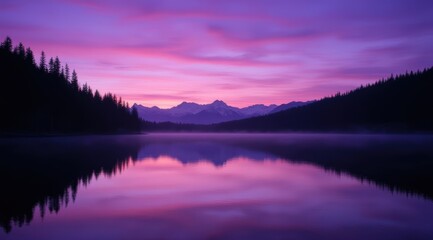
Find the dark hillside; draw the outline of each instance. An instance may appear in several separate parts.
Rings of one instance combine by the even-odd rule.
[[[84,133],[105,133],[139,131],[140,122],[136,112],[130,112],[128,105],[114,95],[109,93],[103,96],[97,91],[93,92],[87,84],[80,86],[76,72],[70,71],[68,65],[62,66],[58,57],[46,60],[43,51],[39,64],[35,63],[33,52],[30,48],[25,49],[21,43],[13,49],[11,38],[7,38],[0,46],[0,77],[1,81],[0,96],[0,109],[1,113],[0,124],[0,134],[33,134]]]
[[[381,80],[371,85],[364,86],[343,94],[338,93],[331,97],[327,97],[308,105],[291,109],[273,114],[213,125],[211,129],[215,131],[376,131],[391,132],[396,131],[400,132],[413,131],[433,131],[433,67],[422,71],[406,73],[395,77],[393,76],[385,80]]]

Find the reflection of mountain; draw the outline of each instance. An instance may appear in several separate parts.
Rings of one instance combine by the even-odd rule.
[[[0,150],[2,161],[0,161],[0,224],[6,231],[10,231],[13,225],[21,225],[29,222],[33,219],[35,208],[40,207],[42,216],[46,211],[55,212],[74,200],[78,185],[87,185],[92,178],[102,174],[114,175],[124,168],[130,160],[168,156],[177,159],[184,164],[206,161],[211,162],[217,166],[222,166],[228,161],[237,157],[242,157],[259,161],[266,159],[285,159],[289,162],[311,164],[338,174],[343,173],[384,187],[390,190],[419,195],[433,200],[433,192],[431,185],[433,178],[433,138],[429,136],[370,136],[366,135],[258,134],[224,134],[170,135],[161,135],[113,136],[21,139],[0,139]]]
[[[246,149],[228,145],[218,144],[210,141],[204,142],[200,141],[200,142],[193,141],[191,142],[151,143],[143,146],[138,153],[138,159],[141,160],[145,158],[156,158],[160,156],[169,156],[176,159],[184,164],[193,163],[204,161],[210,162],[217,166],[222,166],[228,161],[237,157],[247,157],[252,160],[260,161],[266,159],[275,159],[275,156],[266,153],[261,151],[256,151],[253,149]]]
[[[421,195],[428,198],[433,199],[433,191],[430,185],[433,181],[433,138],[426,136],[402,136],[336,135],[321,134],[317,135],[302,134],[296,135],[257,135],[249,134],[232,135],[228,138],[215,137],[211,139],[206,135],[187,139],[180,135],[169,136],[153,139],[152,143],[140,149],[139,158],[167,155],[179,160],[183,163],[202,161],[209,161],[218,166],[236,157],[241,156],[256,160],[281,158],[291,162],[307,163],[315,165],[338,174],[343,173],[353,176],[363,181],[368,181],[380,186],[384,186],[392,191],[396,190],[402,192]]]
[[[31,221],[35,213],[35,210],[38,206],[42,217],[46,211],[57,212],[75,199],[77,188],[80,184],[87,185],[92,178],[101,175],[113,175],[123,169],[129,158],[135,159],[138,147],[131,142],[122,142],[104,137],[91,137],[79,138],[16,139],[0,140],[0,150],[2,161],[0,161],[0,226],[8,233],[14,225],[20,226]]]

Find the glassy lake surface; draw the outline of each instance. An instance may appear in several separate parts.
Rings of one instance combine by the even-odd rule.
[[[241,239],[433,239],[433,136],[294,134],[151,134],[131,136],[107,136],[0,139],[1,160],[0,165],[0,239]]]

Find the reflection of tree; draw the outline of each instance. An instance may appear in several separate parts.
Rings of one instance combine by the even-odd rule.
[[[387,136],[365,137],[353,135],[336,137],[322,136],[318,135],[317,137],[301,137],[292,139],[290,143],[282,141],[264,141],[260,142],[252,141],[235,143],[239,146],[253,149],[257,151],[261,150],[292,162],[306,163],[315,165],[337,174],[347,174],[358,179],[386,189],[412,195],[420,195],[433,201],[433,190],[431,186],[433,179],[433,142],[431,137],[397,136]]]
[[[431,137],[366,136],[344,135],[337,136],[323,135],[270,135],[259,137],[250,136],[210,137],[206,135],[190,138],[179,135],[167,137],[116,136],[55,138],[35,139],[0,139],[0,150],[2,160],[0,164],[0,224],[6,231],[10,231],[14,225],[20,226],[31,221],[37,207],[43,217],[46,212],[57,212],[74,200],[79,186],[88,184],[92,179],[102,175],[112,176],[126,167],[129,162],[140,158],[164,156],[170,156],[185,164],[208,160],[217,166],[222,166],[228,161],[237,157],[245,157],[259,161],[267,159],[282,159],[294,163],[305,163],[314,165],[337,174],[346,174],[389,190],[418,195],[433,200],[433,191],[430,185],[433,181],[433,142]]]
[[[168,155],[185,164],[200,161],[210,161],[216,166],[224,165],[233,158],[243,156],[255,160],[273,159],[281,158],[291,162],[309,163],[338,174],[347,174],[391,191],[397,191],[409,194],[414,194],[433,199],[433,191],[430,185],[433,181],[433,142],[431,137],[401,136],[389,136],[335,135],[305,135],[299,134],[288,137],[273,135],[266,137],[235,137],[231,139],[223,138],[216,138],[211,141],[208,137],[194,138],[187,141],[179,137],[159,139],[155,139],[140,150],[139,157],[157,157],[163,155]]]
[[[31,221],[35,213],[35,209],[39,208],[42,217],[48,212],[58,212],[62,207],[66,207],[70,202],[75,200],[77,189],[80,185],[86,186],[92,178],[98,178],[101,174],[110,176],[122,171],[130,161],[135,160],[138,150],[138,145],[128,141],[122,142],[105,137],[104,141],[102,137],[87,137],[85,138],[71,138],[65,139],[59,138],[31,140],[21,140],[15,139],[0,143],[0,149],[2,160],[0,164],[0,212],[0,225],[7,232],[11,231],[13,225],[20,226]]]

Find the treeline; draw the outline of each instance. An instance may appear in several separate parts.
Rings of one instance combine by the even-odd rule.
[[[142,131],[153,132],[204,132],[209,131],[211,130],[209,125],[191,124],[182,123],[164,122],[153,122],[142,120],[141,127]]]
[[[140,130],[140,120],[136,111],[130,110],[128,104],[110,93],[102,95],[97,91],[93,91],[87,84],[80,85],[75,70],[71,72],[68,64],[62,65],[58,57],[47,59],[43,51],[38,64],[31,49],[26,47],[21,43],[14,47],[11,40],[8,36],[0,46],[0,76],[1,80],[0,99],[1,114],[0,123],[0,134],[16,134],[87,133],[101,133],[135,131]]]
[[[364,131],[395,132],[433,132],[433,68],[407,73],[381,80],[373,84],[369,84],[343,94],[338,93],[331,97],[326,97],[311,104],[264,116],[212,125],[208,129],[212,131],[324,131],[341,131],[360,132]]]
[[[203,125],[142,122],[142,129],[146,131],[165,131],[184,132],[188,131],[201,132],[261,132],[296,131],[323,132],[433,132],[433,67],[422,71],[410,72],[378,81],[373,84],[366,85],[345,93],[338,93],[306,105],[268,115],[233,121],[210,125]]]

